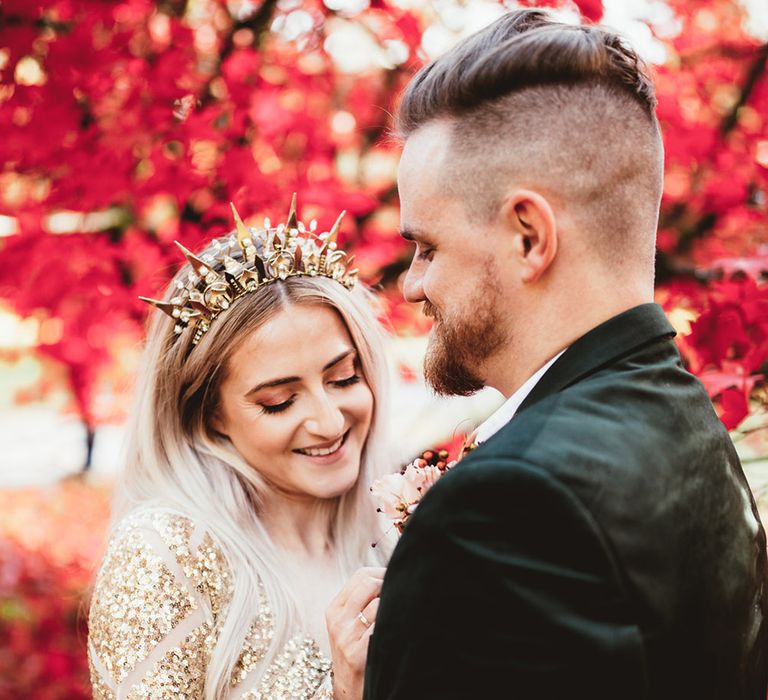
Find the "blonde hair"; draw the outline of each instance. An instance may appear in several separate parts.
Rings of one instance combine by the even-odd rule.
[[[370,546],[381,532],[368,486],[387,466],[384,429],[387,372],[382,329],[373,311],[374,296],[360,284],[350,291],[334,280],[304,276],[273,282],[243,297],[214,321],[197,346],[191,346],[192,330],[176,337],[173,320],[158,310],[152,317],[138,383],[136,401],[128,428],[126,464],[117,491],[113,524],[138,508],[169,508],[205,525],[228,563],[233,593],[215,628],[215,643],[207,670],[205,698],[211,700],[225,696],[246,635],[258,612],[260,582],[274,616],[274,636],[261,668],[263,672],[284,643],[302,623],[302,614],[279,554],[259,518],[259,505],[270,495],[270,485],[239,454],[231,443],[210,426],[229,359],[242,340],[281,310],[294,305],[322,304],[333,308],[343,319],[357,350],[363,374],[374,396],[374,415],[363,451],[359,476],[352,490],[320,506],[327,512],[328,527],[342,572],[348,577],[359,566],[384,564],[389,546]],[[185,279],[190,267],[184,266],[170,285],[165,299],[175,295],[175,281]]]

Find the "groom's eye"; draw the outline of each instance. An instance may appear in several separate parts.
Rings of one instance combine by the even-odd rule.
[[[417,254],[418,260],[426,260],[428,261],[432,259],[435,249],[432,247],[427,247],[418,250]]]

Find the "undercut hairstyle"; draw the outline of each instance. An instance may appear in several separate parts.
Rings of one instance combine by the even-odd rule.
[[[547,12],[535,9],[510,12],[417,72],[402,96],[396,117],[396,134],[403,140],[427,124],[444,121],[450,124],[450,142],[441,185],[464,201],[470,218],[488,221],[496,216],[511,185],[525,187],[541,192],[561,208],[611,265],[630,261],[653,273],[655,238],[663,177],[663,149],[655,108],[655,90],[642,61],[620,36],[601,27],[568,25],[555,21]]]

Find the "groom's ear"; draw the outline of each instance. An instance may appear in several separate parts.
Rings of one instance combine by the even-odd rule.
[[[528,190],[515,190],[504,202],[501,212],[508,230],[514,237],[514,254],[521,270],[521,281],[528,284],[537,281],[550,266],[557,252],[558,243],[556,219],[552,207],[544,196],[536,192]]]

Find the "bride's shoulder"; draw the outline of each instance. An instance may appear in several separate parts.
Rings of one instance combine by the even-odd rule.
[[[203,523],[188,515],[169,508],[144,508],[127,514],[115,524],[108,547],[97,576],[90,605],[88,655],[95,698],[134,697],[130,689],[141,688],[136,697],[182,697],[202,697],[205,673],[211,648],[211,635],[219,612],[228,602],[231,579],[225,558]]]
[[[116,579],[135,578],[134,584],[150,580],[193,590],[193,596],[202,595],[215,616],[228,596],[231,575],[222,549],[205,523],[189,514],[164,506],[153,506],[133,510],[116,522],[96,582],[96,590]]]

